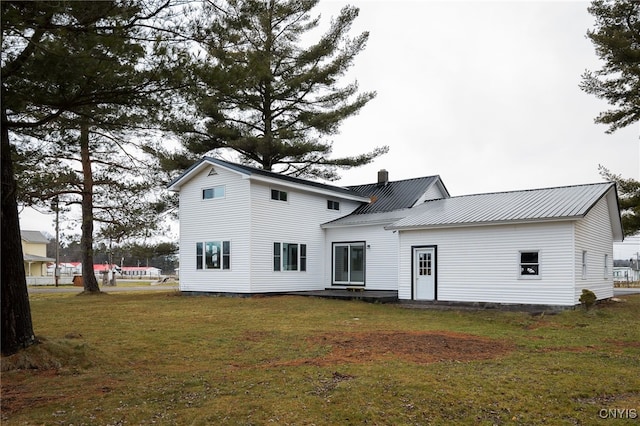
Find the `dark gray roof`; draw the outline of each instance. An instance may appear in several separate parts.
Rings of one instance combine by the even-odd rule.
[[[178,177],[168,184],[169,189],[176,184],[191,172],[205,162],[219,165],[243,174],[252,175],[258,175],[280,180],[285,182],[314,187],[347,195],[354,197],[362,197],[363,195],[344,187],[336,186],[290,176],[253,167],[230,162],[212,157],[206,156],[194,164]]]
[[[359,207],[351,214],[363,214],[389,212],[409,208],[413,206],[428,189],[432,185],[440,180],[439,176],[429,176],[427,177],[388,182],[382,185],[378,183],[352,186],[347,187],[351,190],[371,198],[372,202]]]
[[[39,231],[26,230],[22,230],[20,231],[21,235],[21,239],[28,242],[33,243],[45,243],[45,244],[49,242],[45,236]]]
[[[354,226],[369,225],[387,225],[398,221],[411,213],[411,209],[402,209],[388,212],[380,212],[364,214],[357,214],[353,213],[323,224],[320,226],[323,228],[330,228]]]
[[[454,226],[460,226],[493,223],[568,219],[584,217],[595,204],[611,190],[616,191],[613,183],[600,183],[596,184],[506,192],[471,195],[428,201],[415,208],[415,212],[387,227],[387,229],[421,229]]]
[[[614,267],[629,267],[635,270],[640,270],[640,262],[634,259],[624,260],[620,259],[618,260],[614,260]]]

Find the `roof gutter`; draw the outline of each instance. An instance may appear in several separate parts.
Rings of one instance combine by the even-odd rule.
[[[401,219],[395,218],[397,219],[383,219],[366,222],[336,223],[329,222],[319,225],[323,229],[340,228],[351,227],[370,226],[374,225],[377,226],[387,224],[391,224]]]
[[[450,223],[430,225],[395,226],[393,224],[385,227],[385,230],[397,230],[401,231],[418,230],[425,230],[442,229],[472,227],[487,226],[502,225],[509,225],[528,224],[554,222],[566,222],[578,220],[585,216],[576,216],[557,218],[541,218],[529,219],[511,220],[495,221],[479,222],[457,223]]]

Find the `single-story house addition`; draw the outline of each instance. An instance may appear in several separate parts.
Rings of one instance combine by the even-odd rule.
[[[169,184],[169,189],[179,192],[180,240],[180,290],[184,292],[207,292],[244,294],[354,288],[397,291],[399,299],[406,300],[571,306],[578,304],[582,289],[589,288],[601,299],[613,297],[613,241],[622,241],[623,235],[615,183],[606,183],[451,197],[438,175],[390,182],[386,171],[379,172],[377,183],[347,187],[340,187],[287,176],[206,156]]]

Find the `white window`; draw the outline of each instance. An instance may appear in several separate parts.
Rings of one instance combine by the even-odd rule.
[[[333,284],[342,285],[364,285],[365,281],[365,242],[351,242],[347,243],[333,243]]]
[[[520,255],[519,264],[520,272],[519,274],[521,278],[539,278],[540,274],[540,255],[539,251],[522,251],[518,254]]]
[[[215,186],[217,187],[207,188],[202,190],[202,197],[203,199],[207,199],[224,198],[225,196],[225,186]]]
[[[582,279],[585,280],[587,279],[587,251],[582,251]]]
[[[205,269],[230,270],[230,241],[209,241],[205,242],[196,242],[196,269]]]
[[[274,189],[272,189],[271,192],[271,199],[274,200],[283,201],[287,202],[288,196],[287,192]]]
[[[604,278],[607,279],[609,278],[609,258],[608,254],[604,254]]]
[[[331,200],[327,200],[327,208],[331,210],[338,210],[340,209],[338,201]]]
[[[273,246],[273,271],[306,271],[307,259],[306,244],[288,243],[275,242]]]

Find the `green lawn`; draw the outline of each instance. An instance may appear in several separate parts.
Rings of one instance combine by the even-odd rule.
[[[243,424],[309,425],[354,424],[398,425],[409,424],[553,424],[638,424],[640,413],[640,296],[625,297],[625,303],[608,303],[588,312],[578,310],[543,316],[512,312],[409,309],[396,306],[287,296],[250,298],[181,297],[177,292],[117,293],[103,296],[31,295],[34,330],[45,342],[20,355],[1,360],[3,370],[14,364],[35,365],[48,368],[2,371],[2,424],[100,425],[141,424]]]

